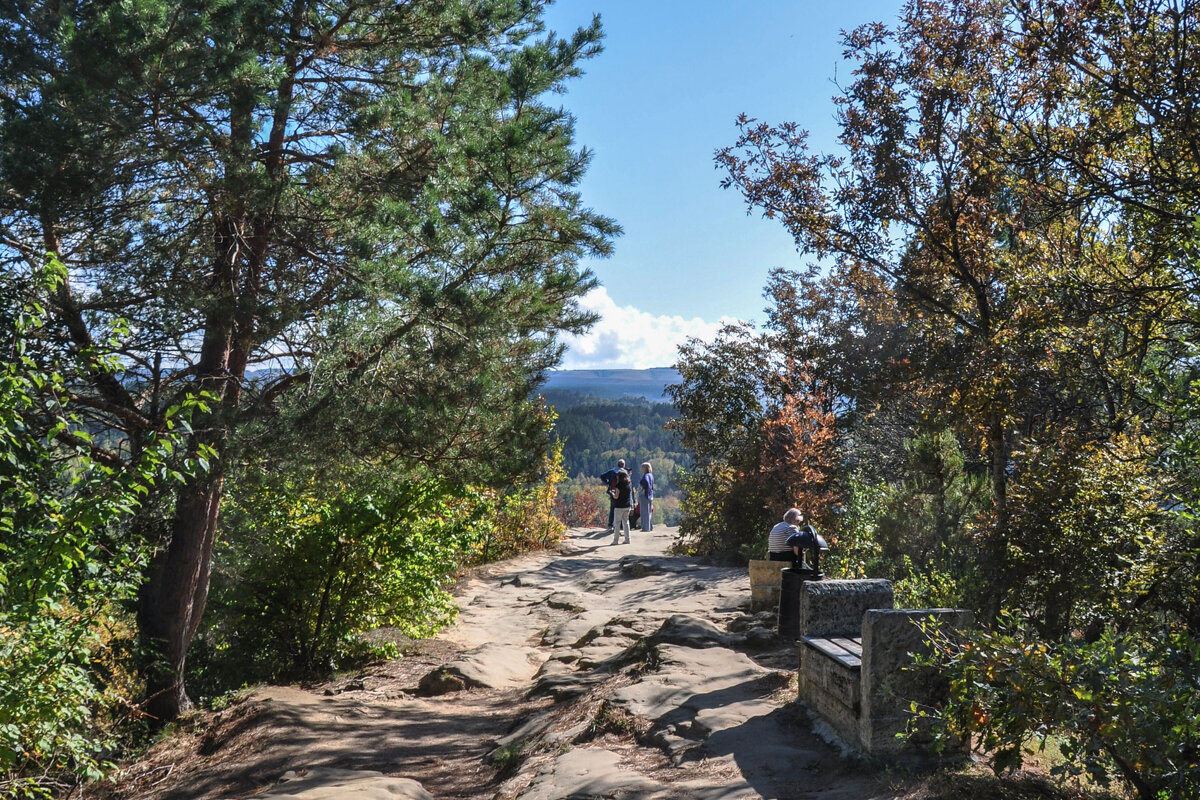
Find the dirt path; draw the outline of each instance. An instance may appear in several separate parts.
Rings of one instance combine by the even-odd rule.
[[[277,686],[260,690],[220,713],[197,715],[186,729],[130,768],[111,798],[201,799],[250,797],[327,799],[466,798],[481,800],[584,798],[891,798],[895,794],[817,735],[805,709],[794,701],[795,647],[775,637],[772,614],[749,615],[746,570],[719,568],[665,555],[676,531],[662,527],[651,534],[635,532],[631,545],[613,545],[602,531],[572,530],[559,552],[525,556],[484,570],[460,587],[460,622],[404,657],[312,690]]]

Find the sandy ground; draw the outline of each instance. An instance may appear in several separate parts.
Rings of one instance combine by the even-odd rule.
[[[558,798],[889,798],[903,795],[825,739],[795,696],[795,645],[775,637],[773,614],[749,614],[749,582],[745,569],[721,568],[666,554],[676,530],[658,527],[653,533],[634,532],[632,544],[616,544],[601,530],[571,530],[559,551],[533,554],[480,570],[458,588],[462,613],[457,624],[398,659],[317,687],[263,687],[220,713],[199,713],[125,772],[117,786],[103,793],[115,799],[292,798],[296,800],[442,798],[554,800]]]

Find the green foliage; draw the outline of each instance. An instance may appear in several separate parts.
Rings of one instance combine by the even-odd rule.
[[[214,462],[153,509],[141,527],[159,547],[141,585],[137,625],[146,645],[149,713],[170,720],[190,705],[182,682],[190,636],[200,628],[226,470],[254,460],[267,472],[303,450],[352,454],[366,464],[389,461],[402,473],[437,470],[448,482],[494,486],[537,466],[546,438],[530,396],[563,352],[559,334],[583,332],[594,319],[575,302],[596,283],[582,258],[608,255],[619,226],[590,209],[577,191],[591,155],[575,140],[574,119],[553,99],[601,47],[599,21],[560,37],[545,30],[542,0],[368,0],[354,3],[204,2],[39,3],[24,0],[0,6],[0,273],[27,271],[48,248],[60,252],[70,277],[47,293],[45,349],[80,355],[64,377],[106,456],[117,461],[152,446],[166,411],[205,391],[213,400],[185,443],[186,457]],[[120,376],[105,366],[115,357]]]
[[[1067,768],[1124,776],[1142,797],[1196,797],[1196,638],[1200,630],[1200,545],[1195,518],[1197,503],[1196,232],[1200,128],[1161,108],[1193,108],[1200,91],[1200,11],[1194,3],[933,0],[906,5],[895,25],[867,24],[843,36],[850,70],[837,98],[841,153],[813,153],[803,126],[740,117],[738,143],[717,153],[717,162],[750,207],[782,223],[810,263],[798,271],[776,271],[769,282],[768,337],[755,339],[743,328],[684,351],[684,383],[712,387],[677,399],[701,470],[707,453],[739,466],[777,395],[778,377],[803,363],[837,399],[842,506],[829,536],[847,549],[828,562],[835,574],[891,576],[903,604],[967,603],[988,626],[1007,608],[1027,622],[1022,630],[980,635],[973,650],[948,646],[957,683],[957,735],[976,730],[1001,767],[1015,765],[1028,734],[1063,736]],[[736,467],[698,507],[703,525],[716,526],[742,471]]]
[[[528,551],[548,548],[558,543],[565,529],[564,524],[555,514],[559,485],[564,478],[561,443],[556,442],[543,460],[539,473],[527,480],[520,476],[501,488],[474,488],[459,505],[455,513],[470,520],[474,533],[471,550],[464,560],[466,564],[488,563]]]
[[[834,464],[835,421],[831,397],[822,384],[782,346],[776,318],[762,334],[749,325],[725,326],[712,343],[692,340],[679,349],[680,384],[667,388],[680,414],[670,425],[694,456],[694,464],[681,481],[685,492],[680,546],[683,551],[742,560],[765,549],[765,533],[791,505],[800,507],[808,518],[824,528],[832,521],[836,472]]]
[[[1146,437],[1121,435],[1102,445],[1080,442],[1076,437],[1066,434],[1047,444],[1029,442],[1022,451],[1021,468],[1013,478],[1013,530],[1018,533],[1009,544],[1012,564],[1009,581],[1012,594],[1009,605],[1038,620],[1043,634],[1055,639],[1074,629],[1109,623],[1128,625],[1151,609],[1144,607],[1158,582],[1169,573],[1164,569],[1170,526],[1161,501],[1169,495],[1168,476],[1154,466],[1158,446]]]
[[[397,650],[386,636],[429,637],[457,617],[457,607],[449,590],[459,568],[554,545],[564,529],[552,514],[557,484],[561,477],[561,457],[557,445],[544,460],[542,473],[500,489],[457,486],[429,473],[392,474],[382,468],[372,472],[328,465],[319,475],[311,472],[275,475],[255,471],[236,475],[226,504],[225,535],[217,548],[208,623],[197,638],[189,679],[208,698],[251,683],[316,678],[370,660],[396,656]]]
[[[169,411],[159,435],[130,465],[122,468],[95,460],[87,424],[69,404],[70,393],[57,364],[40,364],[29,345],[43,334],[41,308],[23,301],[24,288],[5,280],[0,283],[1,315],[13,323],[2,345],[7,357],[0,370],[0,793],[33,796],[47,795],[65,781],[97,778],[110,766],[101,760],[117,734],[113,724],[135,700],[117,675],[123,667],[108,655],[122,603],[132,598],[148,554],[141,542],[129,536],[127,522],[156,485],[180,474],[168,459],[193,403]],[[51,288],[63,279],[62,267],[52,257],[42,279]]]
[[[380,627],[394,627],[407,636],[428,636],[453,619],[456,611],[447,583],[479,534],[473,521],[457,515],[450,490],[435,478],[388,482],[360,474],[319,480],[257,474],[242,476],[229,496],[226,537],[217,548],[209,624],[199,637],[194,666],[197,684],[210,696],[248,683],[323,676],[353,663],[364,655],[363,634]]]
[[[843,492],[844,500],[827,539],[831,544],[830,552],[823,563],[823,569],[830,576],[849,579],[869,577],[878,574],[883,552],[876,535],[876,528],[886,490],[886,484],[853,473],[845,478]]]
[[[922,434],[905,443],[906,465],[900,480],[888,493],[878,524],[878,535],[885,557],[891,559],[906,556],[918,563],[928,563],[938,548],[953,551],[939,557],[939,561],[964,563],[970,560],[967,539],[968,524],[983,510],[987,490],[986,479],[965,473],[963,454],[953,433],[948,430]]]
[[[933,559],[918,567],[908,555],[903,555],[893,574],[896,608],[958,608],[964,606],[965,585],[970,585],[964,577],[961,563],[955,565],[959,567],[954,573],[940,566],[955,561],[941,557]]]
[[[676,469],[690,467],[691,455],[682,451],[675,433],[666,426],[676,415],[675,409],[668,404],[618,401],[600,403],[592,402],[573,405],[559,411],[555,429],[563,444],[564,467],[569,476],[583,475],[594,480],[614,465],[620,457],[635,466],[647,461],[652,464],[656,480],[656,494],[668,494],[673,488],[671,481]]]
[[[924,433],[904,443],[905,461],[897,481],[880,492],[875,538],[880,553],[871,574],[894,579],[898,605],[908,608],[982,606],[977,593],[986,586],[974,568],[980,556],[971,534],[986,504],[987,480],[965,472],[963,455],[954,434],[947,430],[934,433]]]
[[[678,552],[743,561],[758,553],[759,558],[765,548],[765,534],[772,523],[773,515],[759,483],[727,465],[708,464],[683,473],[680,480],[685,496],[684,512],[679,525]]]
[[[1033,746],[1045,747],[1048,738],[1055,737],[1065,761],[1054,768],[1062,775],[1087,774],[1091,779],[1105,784],[1119,777],[1129,782],[1143,800],[1200,798],[1200,659],[1200,643],[1183,631],[1104,633],[1095,643],[1073,638],[1050,643],[1008,617],[999,631],[950,636],[943,630],[927,629],[934,642],[933,654],[920,661],[944,669],[950,685],[949,703],[941,709],[917,708],[919,718],[936,720],[943,741],[970,735],[978,748],[992,755],[996,772],[1018,769]]]

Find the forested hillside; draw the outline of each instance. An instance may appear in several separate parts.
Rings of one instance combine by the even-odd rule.
[[[677,482],[678,469],[688,469],[692,461],[679,445],[676,435],[664,427],[676,414],[674,407],[668,404],[639,401],[615,401],[575,396],[571,398],[581,401],[558,411],[555,433],[562,441],[563,466],[568,479],[560,486],[561,502],[567,522],[574,525],[591,524],[596,520],[594,509],[601,509],[607,519],[607,505],[597,476],[614,467],[618,459],[625,459],[635,478],[640,477],[640,464],[650,462],[655,478],[657,521],[672,525],[678,519],[679,492]]]
[[[608,402],[579,405],[560,412],[556,425],[556,432],[563,440],[564,467],[568,475],[596,476],[611,468],[618,458],[624,458],[630,463],[652,462],[654,471],[660,481],[666,481],[676,468],[689,466],[690,460],[679,445],[676,435],[664,426],[677,414],[671,405],[656,403]]]
[[[673,368],[665,367],[636,370],[628,369],[555,370],[548,373],[544,391],[547,397],[560,409],[575,402],[590,399],[631,400],[642,399],[655,403],[668,401],[666,387],[678,382],[680,374]]]

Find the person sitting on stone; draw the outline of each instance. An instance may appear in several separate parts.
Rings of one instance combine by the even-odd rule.
[[[774,526],[768,534],[768,560],[775,561],[786,561],[795,566],[799,559],[799,548],[788,543],[790,538],[799,533],[799,526],[803,519],[803,513],[797,508],[790,508],[785,513],[782,521]]]

